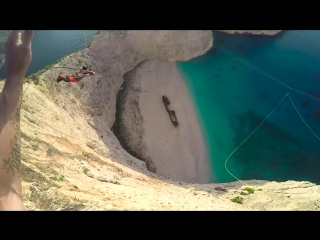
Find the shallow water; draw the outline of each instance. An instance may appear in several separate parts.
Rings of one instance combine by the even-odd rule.
[[[320,114],[319,101],[293,91],[275,81],[243,63],[241,59],[246,60],[289,86],[305,93],[320,97],[320,31],[287,31],[276,37],[229,35],[222,33],[214,32],[215,44],[242,58],[237,60],[213,48],[207,55],[188,62],[179,63],[179,68],[182,73],[197,106],[202,123],[208,147],[211,153],[211,162],[212,168],[219,182],[228,182],[236,180],[225,170],[225,162],[228,157],[239,145],[266,117],[285,96],[288,92],[298,111],[314,133],[314,135],[300,117],[287,96],[263,124],[239,147],[229,159],[227,165],[230,172],[242,180],[251,179],[258,179],[279,181],[292,180],[307,180],[320,184],[320,165],[319,152],[320,142],[315,135],[320,136]]]

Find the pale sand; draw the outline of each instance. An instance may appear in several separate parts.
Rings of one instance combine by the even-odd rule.
[[[179,73],[176,67],[176,63],[169,62],[161,60],[150,60],[143,65],[140,71],[141,87],[141,92],[139,100],[139,104],[143,119],[143,126],[145,130],[145,141],[147,148],[147,153],[155,164],[158,174],[166,176],[173,180],[201,183],[208,183],[210,180],[210,172],[208,155],[205,148],[204,140],[193,104],[191,100],[184,82]],[[163,95],[167,96],[170,102],[169,109],[175,110],[179,125],[177,128],[172,125],[162,99]]]

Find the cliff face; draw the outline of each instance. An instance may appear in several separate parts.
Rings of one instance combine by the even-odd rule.
[[[105,210],[109,209],[132,210],[172,210],[176,209],[191,210],[316,210],[320,207],[319,186],[306,182],[296,182],[290,181],[283,183],[260,181],[246,181],[255,191],[245,190],[240,182],[224,184],[188,184],[181,182],[169,181],[156,174],[148,172],[144,163],[128,154],[110,130],[115,120],[116,96],[123,82],[123,75],[134,68],[142,60],[155,57],[160,57],[171,61],[178,60],[186,60],[205,53],[212,44],[211,32],[203,31],[131,31],[102,31],[101,35],[95,36],[90,48],[62,59],[56,66],[80,67],[84,64],[91,66],[98,74],[78,84],[59,83],[54,82],[59,74],[70,74],[70,70],[62,69],[52,69],[29,78],[24,85],[24,96],[21,113],[22,157],[21,175],[23,187],[23,198],[27,208],[31,210]],[[4,83],[0,82],[0,90]],[[180,48],[179,52],[173,49]],[[188,41],[188,35],[192,41]]]
[[[80,84],[66,84],[67,91],[74,94],[83,107],[84,111],[88,114],[88,120],[105,144],[110,144],[108,138],[113,133],[110,131],[115,121],[117,95],[123,82],[123,77],[126,72],[130,71],[140,62],[146,59],[158,58],[169,61],[185,61],[200,56],[210,49],[213,43],[212,31],[206,31],[101,31],[93,40],[90,47],[82,52],[73,55],[62,60],[59,65],[66,65],[70,67],[78,67],[84,64],[95,69],[96,74],[92,81],[86,81]],[[67,74],[67,71],[58,69],[46,72],[44,76],[55,79],[58,73]],[[56,91],[53,87],[52,91]]]
[[[93,122],[97,127],[96,129],[103,138],[108,138],[103,134],[107,131],[114,125],[115,121],[117,95],[123,83],[125,73],[132,70],[139,63],[147,59],[159,58],[170,62],[177,61],[186,61],[202,55],[212,47],[213,43],[213,39],[211,31],[110,31],[105,31],[100,33],[92,42],[90,48],[87,53],[92,63],[104,63],[100,66],[94,65],[99,68],[104,74],[104,78],[99,85],[94,85],[88,86],[89,98],[84,99],[84,104],[89,107],[94,116]],[[142,138],[143,130],[140,112],[134,99],[129,97],[125,104],[130,107],[120,106],[119,110],[122,114],[119,118],[119,124],[117,129],[122,132],[123,140],[128,143],[125,144],[126,150],[139,148],[140,150],[137,156],[143,156],[142,158],[146,163],[149,170],[154,172],[156,171],[151,159],[146,156],[146,151],[145,144]],[[133,94],[130,90],[128,94]],[[126,111],[122,111],[125,107]],[[129,113],[133,110],[133,114]]]
[[[169,61],[185,61],[203,54],[212,46],[213,40],[211,31],[101,31],[101,33],[94,38],[89,49],[85,52],[88,56],[93,67],[98,70],[99,77],[96,81],[101,81],[100,85],[92,84],[85,86],[86,95],[81,98],[84,104],[89,107],[94,116],[94,122],[101,128],[111,128],[115,121],[116,103],[116,97],[123,82],[123,77],[126,72],[130,71],[140,62],[146,59],[158,58]]]
[[[240,34],[263,35],[267,35],[272,36],[277,34],[281,32],[283,30],[215,30],[217,31],[226,32],[224,33],[233,34]]]

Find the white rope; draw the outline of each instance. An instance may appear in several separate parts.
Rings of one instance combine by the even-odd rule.
[[[232,53],[217,45],[216,46],[212,46],[216,49],[227,55],[232,58],[248,66],[266,76],[273,80],[282,85],[290,90],[294,91],[301,94],[311,98],[315,100],[320,102],[320,99],[316,97],[301,91],[291,87],[286,84],[282,82],[276,78],[265,72],[259,68],[243,59],[240,57]]]

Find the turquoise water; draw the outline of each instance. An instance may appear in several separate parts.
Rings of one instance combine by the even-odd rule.
[[[197,106],[208,149],[211,155],[211,165],[214,175],[211,181],[228,182],[236,180],[225,170],[225,162],[228,157],[239,145],[266,117],[285,96],[283,101],[260,127],[239,147],[229,159],[227,165],[230,172],[242,180],[255,179],[279,181],[294,180],[300,181],[305,180],[320,184],[320,142],[301,119],[286,93],[289,93],[292,100],[301,116],[316,135],[320,137],[320,102],[291,90],[235,59],[213,48],[208,54],[196,59],[178,65]],[[256,66],[289,86],[305,93],[320,97],[320,31],[287,31],[275,37],[230,35],[213,31],[215,44],[229,51]]]
[[[98,30],[36,30],[35,33],[32,45],[32,50],[33,56],[31,64],[29,69],[27,73],[27,76],[32,74],[38,71],[60,59],[70,54],[78,51],[84,49],[86,45],[90,42]],[[0,79],[4,79],[6,76],[6,63],[0,70]]]

